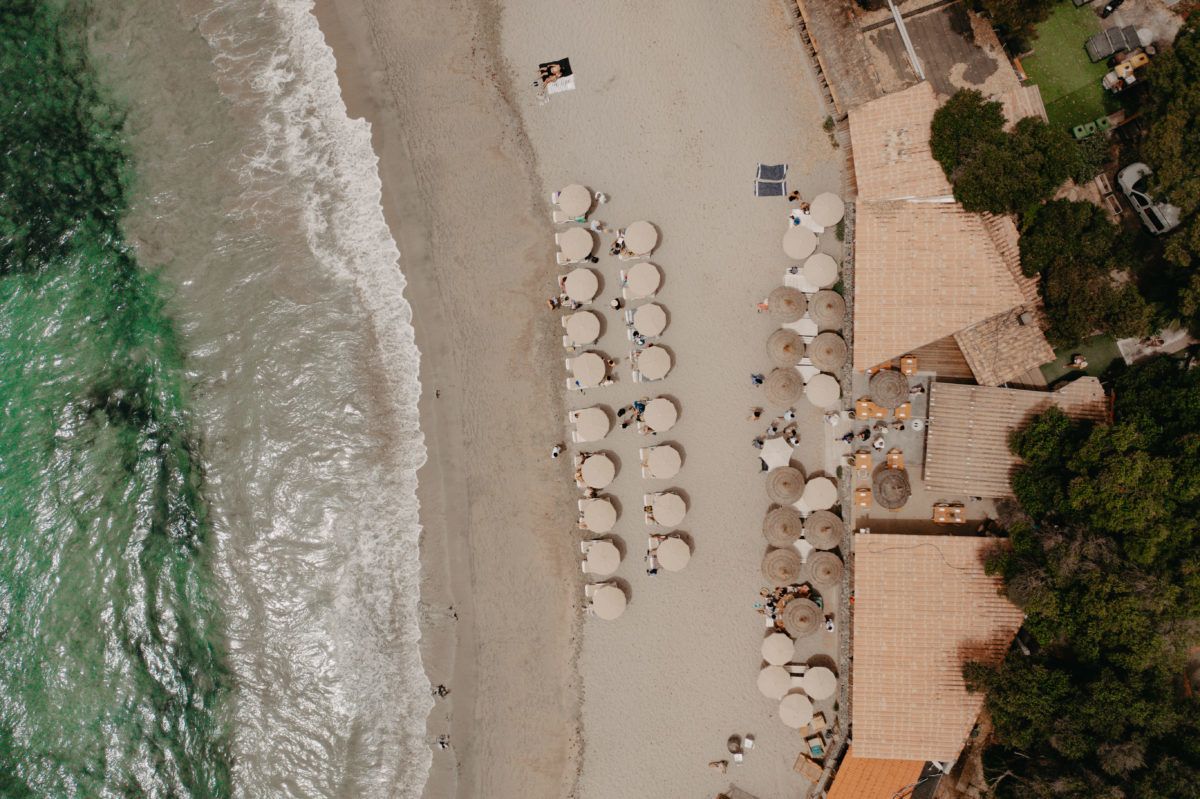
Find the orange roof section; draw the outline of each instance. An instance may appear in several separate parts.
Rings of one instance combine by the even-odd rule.
[[[996,386],[1015,381],[1021,376],[1055,359],[1055,353],[1045,336],[1040,325],[1040,314],[1034,306],[1018,306],[958,332],[954,336],[978,383],[985,386]],[[1028,313],[1028,323],[1023,323],[1021,317]]]
[[[1108,418],[1108,400],[1098,379],[1085,375],[1054,391],[1044,391],[975,386],[935,382],[930,385],[929,426],[925,454],[924,481],[928,489],[966,496],[1003,497],[1012,496],[1010,481],[1012,470],[1021,462],[1010,450],[1008,440],[1010,433],[1024,425],[1035,415],[1056,405],[1072,418],[1103,422]]]
[[[905,789],[917,783],[926,761],[878,759],[857,757],[851,747],[842,761],[827,795],[827,799],[893,799]]]
[[[862,203],[857,210],[855,244],[854,327],[854,369],[864,370],[981,322],[1024,302],[1024,298],[984,226],[982,216],[966,212],[955,203]]]
[[[850,135],[859,202],[942,196],[952,196],[952,188],[941,167],[930,152],[931,119],[939,104],[931,84],[924,81],[909,88],[869,102],[849,112]]]
[[[963,664],[970,660],[994,663],[1003,658],[1023,620],[1023,613],[1001,594],[1001,579],[985,575],[982,557],[999,542],[991,538],[867,533],[855,535],[855,600],[852,723],[855,750],[860,757],[896,760],[951,761],[957,758],[979,714],[984,696],[968,692],[962,674]]]

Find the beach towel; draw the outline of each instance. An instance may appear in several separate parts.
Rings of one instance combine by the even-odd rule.
[[[786,196],[786,176],[788,168],[786,164],[768,165],[760,163],[757,166],[757,174],[755,182],[755,195],[760,197]]]
[[[548,95],[575,89],[574,75],[568,57],[558,60],[539,64],[539,76],[543,87]]]

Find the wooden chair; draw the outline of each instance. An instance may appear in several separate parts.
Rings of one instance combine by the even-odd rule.
[[[912,415],[912,406],[911,402],[905,402],[896,409],[894,414],[896,419],[903,421],[910,419]]]
[[[887,465],[889,469],[904,469],[904,460],[902,451],[896,448],[892,448],[887,454]]]
[[[965,523],[964,508],[961,504],[938,503],[933,506],[933,522],[939,524],[960,524]]]
[[[854,453],[854,467],[859,477],[865,478],[869,475],[873,464],[871,451],[866,450],[859,450]]]
[[[872,495],[871,488],[864,486],[855,489],[855,503],[858,508],[867,508],[871,507],[872,501]]]
[[[916,356],[910,354],[903,356],[900,360],[900,364],[902,373],[907,376],[912,376],[916,374],[918,367],[918,362]]]

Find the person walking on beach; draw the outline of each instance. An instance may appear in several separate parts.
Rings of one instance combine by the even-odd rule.
[[[555,445],[552,449],[550,454],[552,459],[557,459],[561,455],[565,448],[561,443]]]
[[[757,387],[762,385],[765,379],[761,373],[752,373],[751,378],[753,386]]]

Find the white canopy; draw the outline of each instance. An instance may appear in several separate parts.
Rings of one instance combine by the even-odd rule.
[[[573,423],[574,422],[578,439],[583,442],[597,441],[603,439],[607,434],[610,428],[610,420],[604,410],[598,407],[589,407],[570,412]]]
[[[671,400],[664,397],[656,397],[646,404],[641,420],[654,432],[664,432],[672,428],[678,419],[678,410]]]
[[[620,553],[617,547],[610,541],[601,539],[589,542],[585,560],[588,573],[603,576],[609,575],[616,571],[620,562]]]
[[[592,488],[601,489],[607,486],[613,481],[616,471],[614,463],[605,453],[592,453],[584,459],[581,469],[584,484]]]
[[[768,469],[772,469],[783,466],[787,466],[790,462],[794,448],[781,436],[775,438],[767,439],[764,443],[760,454],[762,459],[767,463]]]
[[[826,253],[816,253],[807,259],[803,266],[803,275],[809,283],[819,288],[824,289],[834,285],[838,279],[838,265],[835,259]]]
[[[649,380],[662,379],[671,369],[671,359],[667,350],[658,346],[650,346],[640,352],[637,356],[637,366],[643,377]]]
[[[582,227],[570,227],[558,235],[558,242],[563,255],[570,261],[579,261],[592,253],[595,245],[594,237],[590,230]]]
[[[612,620],[617,618],[624,612],[627,602],[626,594],[617,586],[612,584],[606,584],[597,588],[592,598],[592,609],[597,617],[606,620]]]
[[[813,510],[827,510],[837,503],[837,488],[835,483],[827,477],[815,477],[807,481],[801,500],[807,507]]]
[[[598,339],[600,332],[600,321],[597,315],[589,311],[579,311],[566,317],[566,323],[565,330],[568,341],[576,345],[584,345],[593,343]]]
[[[658,240],[658,232],[651,223],[644,221],[638,221],[629,225],[625,232],[624,240],[626,248],[636,255],[645,255],[650,253],[656,245]]]
[[[763,695],[771,699],[781,699],[791,688],[792,675],[780,665],[768,665],[761,670],[757,680],[758,688]]]
[[[787,634],[775,632],[764,638],[761,647],[762,658],[769,664],[776,666],[782,666],[793,661],[795,654],[795,643]]]
[[[577,302],[587,302],[594,298],[598,290],[599,285],[597,276],[592,270],[585,268],[576,268],[567,274],[564,285],[564,290],[568,297]]]
[[[814,222],[823,227],[832,227],[842,220],[844,213],[844,203],[837,195],[830,193],[823,193],[816,196],[810,204],[809,210]]]
[[[586,352],[570,360],[572,373],[583,387],[594,387],[604,380],[606,369],[604,361],[599,355],[593,352]]]
[[[633,324],[636,331],[645,336],[658,336],[664,331],[667,322],[666,313],[662,306],[655,303],[647,303],[635,309]]]
[[[808,697],[801,693],[790,693],[783,697],[780,703],[779,713],[781,721],[790,728],[798,729],[810,723],[813,718],[813,709],[812,704]]]
[[[656,550],[656,555],[661,566],[668,571],[677,572],[683,569],[689,561],[691,553],[686,541],[676,537],[669,537],[660,542]]]
[[[595,533],[605,533],[610,531],[616,523],[617,516],[616,511],[608,498],[582,499],[583,515],[583,522],[587,529]]]
[[[563,188],[559,193],[558,204],[561,211],[571,218],[577,218],[586,215],[591,208],[593,198],[589,188],[579,184],[572,184]]]
[[[813,700],[821,700],[831,698],[837,690],[837,676],[829,669],[821,666],[809,668],[802,677],[802,686],[806,694]]]
[[[661,281],[661,275],[657,266],[649,262],[641,262],[631,266],[626,275],[626,288],[631,298],[643,298],[651,296],[657,291]]]
[[[646,464],[650,473],[654,478],[663,479],[675,476],[681,467],[681,457],[679,451],[672,446],[664,444],[648,449],[646,456]]]
[[[682,497],[672,492],[664,492],[653,495],[651,505],[653,509],[654,522],[661,526],[668,527],[678,525],[684,518],[686,511],[686,506]]]
[[[841,386],[835,377],[826,373],[819,373],[810,378],[805,387],[805,395],[812,404],[820,408],[829,408],[837,404],[841,397]]]
[[[802,226],[790,224],[783,238],[783,248],[788,257],[798,261],[811,255],[817,246],[817,239],[815,233]]]

